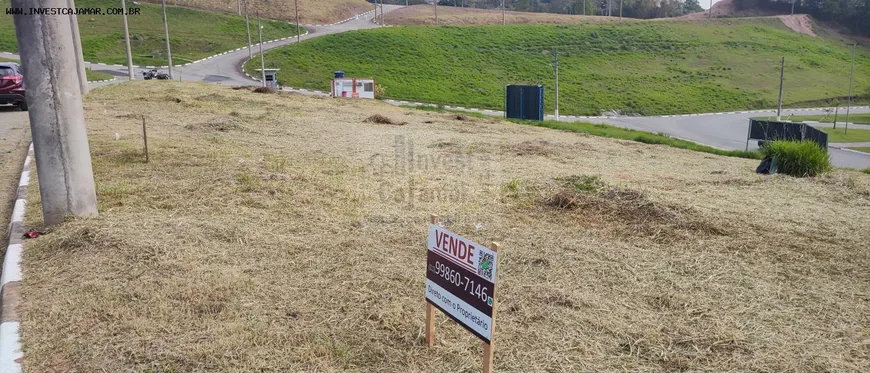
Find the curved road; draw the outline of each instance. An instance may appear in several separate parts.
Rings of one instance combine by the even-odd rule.
[[[774,115],[774,111],[699,114],[695,115],[650,117],[562,118],[563,121],[578,121],[607,124],[656,133],[661,133],[720,148],[743,150],[746,146],[746,137],[749,118]],[[186,66],[175,67],[174,71],[181,79],[231,85],[250,85],[255,83],[241,71],[240,66],[249,56],[247,47]],[[305,26],[309,33],[302,36],[301,41],[321,36],[356,30],[382,27],[373,23],[374,13],[370,12],[343,23],[324,26]],[[861,169],[870,167],[870,154],[845,150],[832,146],[831,150],[832,160],[835,166]],[[91,83],[95,86],[115,83],[126,79],[127,68],[112,65],[91,64],[92,70],[107,72],[119,78],[115,82]],[[783,114],[805,115],[826,114],[821,109],[785,109]],[[286,40],[264,43],[263,49],[268,50],[297,42],[295,37]],[[853,113],[870,113],[870,108],[853,108]],[[397,5],[385,5],[385,10],[389,12],[402,7]],[[0,123],[6,122],[3,117],[8,113],[0,113]],[[253,51],[255,56],[259,51],[259,46],[254,46]],[[757,149],[755,142],[750,142],[750,149]],[[5,54],[0,55],[13,58],[18,56]],[[137,68],[136,76],[140,76],[141,69]],[[387,100],[395,104],[400,102]]]

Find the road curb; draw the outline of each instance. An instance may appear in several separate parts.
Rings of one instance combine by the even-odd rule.
[[[20,294],[22,275],[20,264],[23,252],[22,238],[24,234],[24,222],[27,200],[27,191],[30,179],[31,161],[33,154],[33,144],[31,143],[26,156],[21,174],[15,203],[9,225],[9,240],[0,278],[0,304],[3,308],[0,312],[0,373],[18,373],[22,372],[21,360],[23,356],[20,340],[20,321],[16,311]]]

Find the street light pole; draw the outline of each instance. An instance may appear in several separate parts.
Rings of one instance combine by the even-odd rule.
[[[844,134],[848,132],[849,119],[852,99],[853,80],[854,74],[854,67],[855,55],[857,47],[857,41],[853,46],[853,48],[850,77],[849,92],[847,110],[845,124]]]
[[[259,8],[257,11],[257,21],[259,33],[259,44],[261,64],[262,83],[263,87],[266,87],[266,77],[264,61],[263,46],[262,30],[263,28],[261,24],[259,13]]]
[[[249,60],[253,58],[252,49],[251,33],[250,32],[249,21],[247,4],[247,0],[245,0],[244,5],[245,17],[246,27],[248,42]]]
[[[781,63],[781,72],[779,92],[778,106],[777,115],[777,121],[781,121],[781,116],[783,97],[783,93],[784,71],[784,62],[785,58],[783,57],[782,56]]]
[[[554,58],[555,80],[555,121],[559,121],[560,116],[559,115],[559,62],[558,51],[554,51]]]
[[[74,72],[77,66],[71,31],[72,17],[59,15],[13,15],[17,45],[29,46],[20,50],[21,63],[25,69],[24,80],[27,87],[28,112],[34,150],[44,224],[50,226],[62,223],[67,216],[94,216],[98,214],[96,193],[82,100],[82,94]],[[66,0],[12,0],[11,7],[20,8],[60,9],[69,5]]]
[[[170,43],[168,27],[168,23],[166,13],[166,7],[165,0],[162,0],[162,9],[164,26],[165,34],[166,47],[168,67],[168,72],[170,80],[174,79],[173,78],[173,65],[172,60]]]
[[[299,22],[298,0],[294,0],[295,6],[295,13],[296,25],[297,39],[297,43],[301,42],[301,38]]]
[[[123,22],[124,32],[126,47],[127,60],[129,80],[134,80],[135,78],[133,67],[131,46],[129,33],[127,13],[126,6],[126,0],[121,0],[122,9],[123,13]]]

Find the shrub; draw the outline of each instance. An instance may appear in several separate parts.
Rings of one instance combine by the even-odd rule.
[[[866,168],[860,171],[861,172],[866,174],[870,174],[870,168]]]
[[[831,170],[830,155],[816,143],[808,141],[784,141],[780,140],[769,143],[760,149],[765,158],[772,158],[777,168],[777,172],[797,177],[813,177]]]

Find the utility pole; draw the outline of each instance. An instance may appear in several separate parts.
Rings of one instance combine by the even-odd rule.
[[[250,31],[249,20],[248,15],[247,0],[245,0],[244,5],[246,27],[248,42],[249,60],[253,58],[252,49],[251,35]]]
[[[792,0],[792,4],[791,15],[794,15],[796,0]]]
[[[558,51],[554,51],[554,58],[555,80],[555,118],[558,122],[560,117],[559,114],[559,62]]]
[[[121,0],[121,4],[123,12],[123,20],[124,32],[126,47],[127,60],[129,80],[134,80],[135,78],[132,59],[132,52],[131,48],[129,32],[127,15],[126,10],[126,0]]]
[[[852,98],[852,95],[854,71],[854,67],[855,55],[857,47],[857,42],[855,42],[853,46],[852,60],[851,65],[850,79],[849,88],[849,92],[845,125],[844,134],[847,134],[848,130],[849,121]]]
[[[506,25],[506,7],[505,0],[502,0],[502,11],[503,21],[503,25]],[[585,3],[585,0],[584,1]]]
[[[295,13],[296,25],[297,39],[297,43],[301,42],[301,38],[299,22],[298,0],[294,0],[295,6]]]
[[[783,57],[782,56],[781,65],[781,72],[779,92],[778,106],[777,115],[777,121],[781,121],[781,116],[783,96],[784,69],[784,62],[785,58]]]
[[[438,20],[438,12],[437,14],[438,6],[437,8],[438,2],[440,0],[436,0],[432,3],[434,3],[434,12],[435,20],[435,24],[437,27],[439,23]]]
[[[70,32],[73,38],[73,47],[76,57],[76,66],[80,89],[83,95],[89,91],[83,55],[79,27],[77,20],[77,16],[74,14],[69,14],[70,22]],[[70,9],[75,9],[75,5],[74,0],[68,0],[67,5]]]
[[[164,27],[165,33],[166,47],[168,66],[168,73],[171,81],[173,78],[173,66],[171,52],[169,35],[167,18],[166,13],[166,7],[165,0],[162,0],[162,8]]]
[[[710,18],[711,20],[712,16],[713,0],[710,0],[710,7],[708,13],[708,18]]]
[[[241,0],[238,0],[238,14],[241,15]]]
[[[619,19],[621,22],[623,19],[623,0],[620,0]]]
[[[263,87],[266,87],[266,77],[264,61],[263,46],[262,30],[263,28],[261,24],[259,13],[259,8],[257,11],[257,18],[259,34],[259,44],[261,64],[262,82]]]
[[[583,0],[583,13],[582,13],[585,17],[586,13],[586,0]]]
[[[385,14],[384,5],[384,0],[381,0],[381,22],[383,26],[387,26]]]
[[[69,47],[74,41],[70,32],[73,19],[65,15],[13,15],[18,45],[28,46],[20,50],[21,63],[26,69],[25,84],[28,88],[29,117],[35,153],[44,223],[50,226],[62,223],[67,216],[93,216],[98,214],[94,180],[87,135],[81,94],[76,76],[76,58],[74,49]],[[65,0],[12,0],[11,8],[66,8],[69,3]]]
[[[612,14],[611,10],[612,6],[612,0],[608,0],[607,7],[607,15],[609,18]]]

